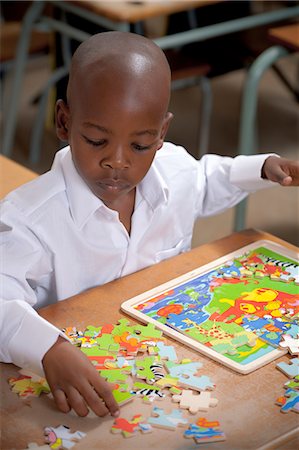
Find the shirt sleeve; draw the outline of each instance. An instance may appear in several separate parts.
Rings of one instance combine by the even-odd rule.
[[[51,258],[44,246],[22,217],[9,202],[3,202],[0,211],[1,262],[0,287],[0,361],[8,363],[13,363],[20,367],[27,368],[38,374],[43,375],[42,359],[47,350],[54,344],[59,335],[64,335],[59,330],[41,317],[34,309],[37,305],[36,291],[39,279],[51,272]]]
[[[234,206],[244,199],[249,194],[259,190],[271,187],[276,185],[276,183],[262,178],[261,173],[264,162],[271,154],[263,154],[248,156],[240,155],[234,158],[210,154],[203,156],[198,163],[197,178],[197,203],[196,207],[197,213],[197,218],[209,216],[223,212],[225,210]]]

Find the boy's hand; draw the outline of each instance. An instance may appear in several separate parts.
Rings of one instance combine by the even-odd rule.
[[[84,353],[63,338],[59,336],[56,342],[48,351],[45,355],[42,362],[47,380],[58,408],[63,412],[67,413],[73,408],[79,416],[86,416],[89,411],[88,407],[92,409],[96,415],[103,416],[109,413],[116,418],[119,413],[119,407],[113,396],[110,385],[103,379],[92,365]]]
[[[262,168],[262,178],[277,182],[283,186],[299,186],[299,162],[286,159],[287,158],[280,158],[276,156],[271,156],[266,159]]]

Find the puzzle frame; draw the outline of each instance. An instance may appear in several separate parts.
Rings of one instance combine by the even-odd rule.
[[[258,265],[254,273],[244,269],[244,276],[243,281],[233,281],[239,278],[234,272],[236,261],[240,261],[246,255],[254,255],[258,251],[264,251],[266,257],[274,260],[279,258],[279,262],[285,262],[294,267],[297,275],[298,261],[298,255],[293,251],[283,246],[267,240],[259,240],[226,255],[170,281],[154,288],[124,302],[121,306],[122,311],[145,323],[152,323],[167,335],[241,374],[247,374],[284,355],[288,351],[279,347],[278,343],[264,340],[250,330],[251,322],[247,320],[250,314],[244,314],[237,319],[243,324],[233,322],[239,332],[234,337],[235,347],[225,345],[213,347],[200,335],[203,330],[202,323],[212,321],[201,318],[207,313],[206,308],[212,300],[197,311],[197,316],[193,313],[196,318],[193,322],[194,326],[186,331],[173,321],[180,319],[180,312],[173,314],[169,313],[167,317],[158,317],[157,310],[159,304],[172,299],[171,304],[173,311],[178,310],[183,295],[190,284],[196,304],[196,295],[198,295],[192,287],[192,283],[209,280],[209,291],[212,284],[211,280],[215,273],[221,274],[222,283],[226,289],[227,296],[236,289],[233,285],[238,282],[242,285],[244,293],[248,295],[246,283],[257,283],[258,288],[263,288],[264,284],[272,285],[272,292],[275,288],[280,292],[290,291],[297,292],[298,277],[289,282],[281,281],[279,277],[275,276],[275,271],[271,277],[263,275]],[[218,327],[229,328],[230,323],[226,321],[219,321],[219,312],[210,308],[209,317],[217,317],[212,322]],[[248,357],[242,361],[238,361],[238,355],[247,351]],[[278,323],[272,311],[271,323]],[[183,311],[184,316],[191,314],[189,309]],[[225,299],[223,301],[232,302],[231,298]],[[199,335],[194,338],[195,332],[199,331]],[[178,301],[173,299],[174,296],[179,297]],[[292,298],[295,294],[286,294]],[[196,323],[197,317],[202,321]],[[242,323],[245,317],[246,325]],[[192,296],[188,301],[192,303]],[[222,315],[227,314],[225,309]],[[185,291],[179,290],[184,287]],[[290,288],[291,284],[295,288]],[[258,317],[259,321],[263,317]]]

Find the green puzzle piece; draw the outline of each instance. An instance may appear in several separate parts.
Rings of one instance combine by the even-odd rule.
[[[109,382],[114,383],[124,382],[127,380],[128,376],[131,372],[131,366],[128,366],[128,367],[120,369],[111,369],[101,370],[99,371],[100,375],[104,378]]]
[[[114,341],[114,339],[112,335],[110,334],[104,334],[100,337],[96,338],[97,343],[99,346],[101,350],[106,350],[113,353],[113,352],[117,353],[119,351],[120,347],[120,345]]]
[[[150,323],[145,326],[141,325],[136,325],[134,328],[135,333],[136,333],[140,336],[142,340],[152,338],[161,338],[163,334],[162,331],[159,330],[155,328],[154,324]]]

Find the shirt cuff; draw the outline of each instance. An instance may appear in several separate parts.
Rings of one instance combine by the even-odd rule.
[[[59,336],[63,337],[67,340],[69,340],[63,332],[37,314],[33,309],[32,311],[27,311],[23,318],[21,325],[12,338],[9,343],[9,351],[13,363],[19,366],[19,367],[29,369],[38,375],[45,377],[42,364],[42,360],[45,354],[53,345]]]
[[[259,155],[249,155],[251,156],[240,155],[234,158],[230,173],[230,182],[241,189],[249,192],[253,192],[264,188],[268,188],[277,185],[277,183],[262,178],[261,175],[262,168],[265,161],[269,156],[275,156],[279,157],[279,155],[273,154],[261,154]]]

